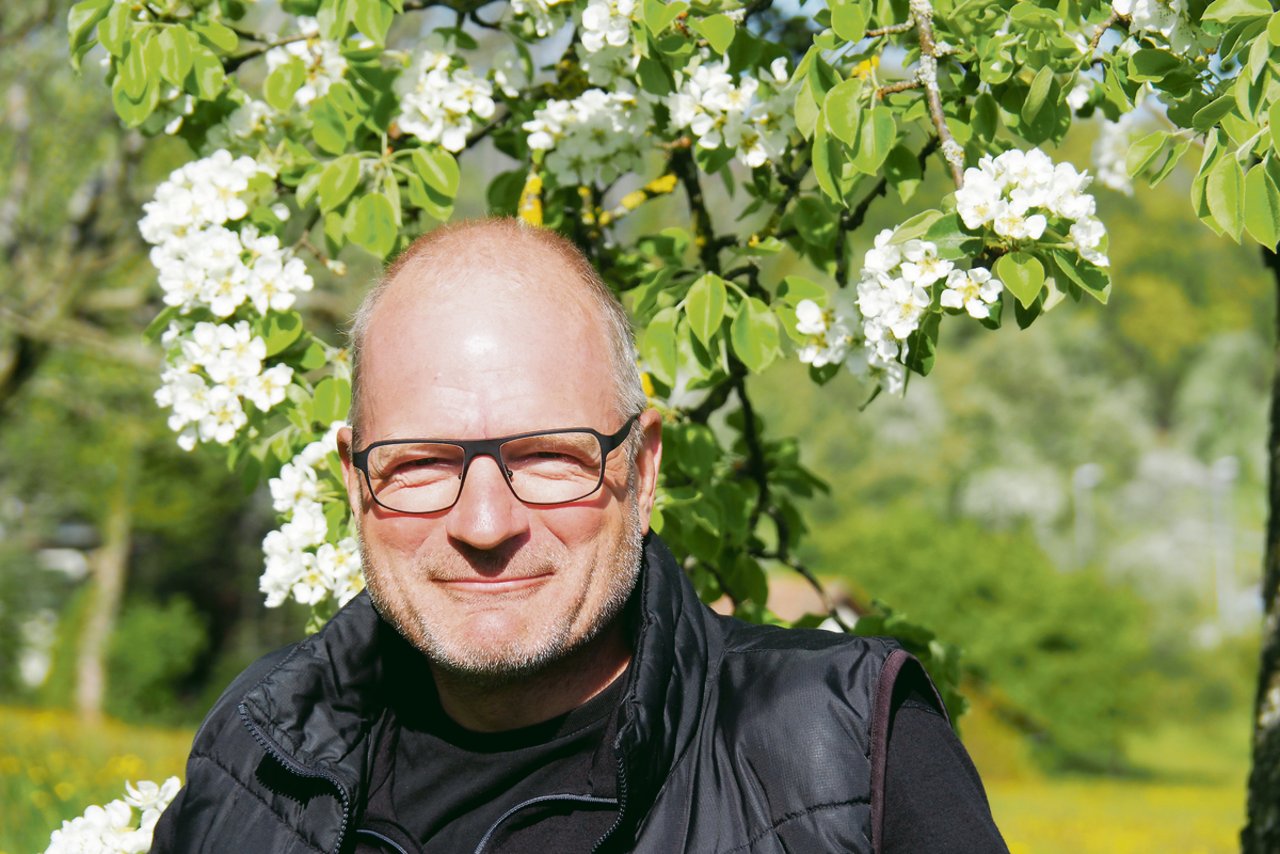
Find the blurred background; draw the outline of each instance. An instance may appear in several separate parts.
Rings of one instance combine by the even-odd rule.
[[[864,391],[846,375],[819,389],[798,363],[780,365],[755,381],[755,399],[773,435],[799,437],[804,461],[829,487],[809,505],[806,561],[854,611],[878,602],[961,649],[969,709],[958,725],[987,784],[996,818],[1014,852],[1232,851],[1243,817],[1260,611],[1268,392],[1272,367],[1273,287],[1257,253],[1217,239],[1190,214],[1186,176],[1176,174],[1159,188],[1129,194],[1097,188],[1101,216],[1109,228],[1116,286],[1110,305],[1064,303],[1026,334],[1012,325],[996,334],[947,327],[934,374],[912,380],[905,399],[880,398],[864,409]],[[188,157],[180,141],[142,141],[120,131],[91,53],[82,78],[67,67],[64,0],[5,0],[0,21],[0,854],[42,850],[60,821],[120,795],[125,780],[180,775],[195,724],[233,675],[262,652],[299,638],[307,616],[299,610],[265,608],[257,588],[261,538],[274,524],[268,496],[247,490],[215,450],[180,451],[153,401],[160,355],[141,341],[160,299],[135,221],[156,183]],[[356,251],[345,278],[324,280],[304,305],[316,328],[338,330],[373,270]],[[803,582],[773,578],[774,610],[793,618],[814,605]],[[1099,127],[1086,122],[1055,156],[1092,169]],[[862,241],[914,210],[893,200],[874,212]],[[459,210],[481,212],[478,196]]]

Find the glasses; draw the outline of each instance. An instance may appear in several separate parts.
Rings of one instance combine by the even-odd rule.
[[[458,501],[469,467],[475,458],[486,455],[496,462],[515,498],[529,505],[565,504],[586,498],[601,488],[607,457],[624,443],[639,415],[634,415],[614,434],[604,434],[589,428],[571,428],[476,440],[432,439],[387,440],[375,442],[352,454],[353,465],[362,472],[375,503],[397,513],[424,514],[446,511]]]

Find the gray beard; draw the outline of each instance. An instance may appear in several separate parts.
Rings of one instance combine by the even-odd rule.
[[[451,650],[422,614],[410,614],[403,620],[396,613],[378,580],[380,573],[366,571],[374,562],[360,537],[360,547],[367,588],[376,611],[404,638],[427,657],[433,665],[463,683],[478,687],[498,687],[520,681],[543,671],[588,645],[619,618],[637,582],[643,558],[643,532],[640,524],[638,503],[632,500],[625,530],[606,570],[609,581],[606,598],[579,638],[570,637],[574,613],[569,614],[545,636],[519,646],[506,645],[502,648],[482,648],[463,651]],[[538,555],[533,562],[546,559]]]

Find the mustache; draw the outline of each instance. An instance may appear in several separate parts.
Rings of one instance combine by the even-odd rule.
[[[525,578],[553,573],[568,560],[568,555],[557,549],[544,544],[536,546],[529,544],[507,544],[495,549],[480,549],[468,544],[455,542],[451,550],[422,556],[416,563],[418,569],[434,580],[443,581],[469,580],[477,577],[510,580]]]

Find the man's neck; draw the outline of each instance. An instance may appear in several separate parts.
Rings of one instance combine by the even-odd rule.
[[[603,691],[627,669],[632,653],[625,629],[625,619],[618,618],[598,636],[571,654],[529,676],[496,683],[483,683],[431,665],[442,709],[460,726],[479,732],[496,732],[534,725],[566,713],[582,705]]]

